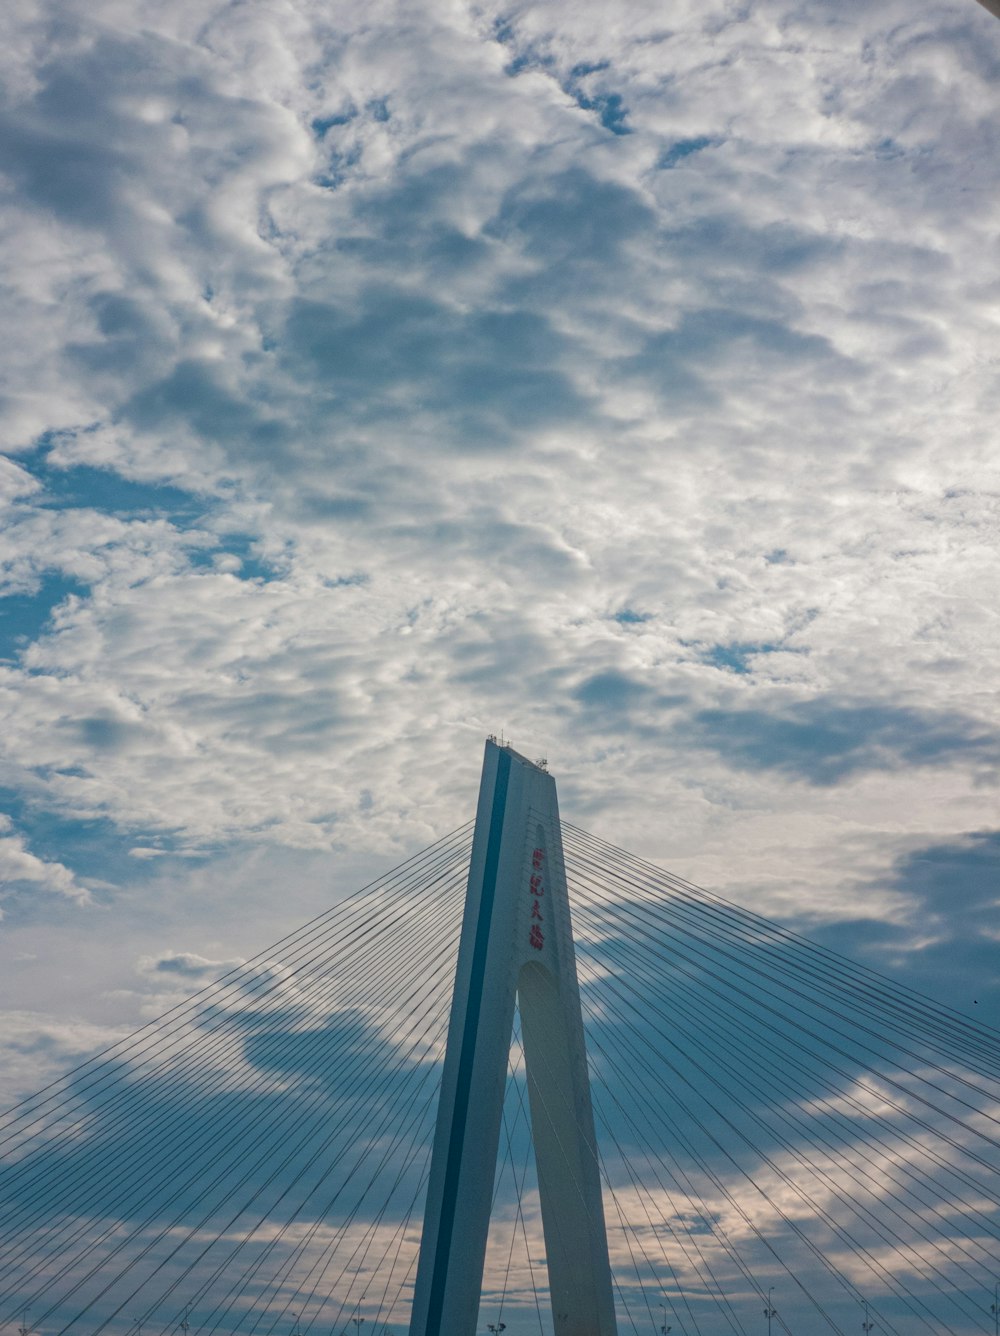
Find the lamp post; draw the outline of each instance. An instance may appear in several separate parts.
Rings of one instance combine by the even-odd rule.
[[[503,1332],[506,1328],[506,1324],[499,1321],[495,1324],[487,1324],[487,1330],[491,1333],[497,1334]]]
[[[862,1324],[862,1328],[866,1335],[872,1331],[875,1325],[870,1319],[869,1310],[869,1301],[862,1301],[865,1313],[864,1320]]]
[[[768,1291],[768,1296],[767,1305],[763,1311],[768,1323],[768,1336],[771,1336],[772,1326],[772,1320],[776,1315],[776,1310],[773,1305],[772,1298],[774,1287],[770,1287]]]
[[[1000,1336],[1000,1281],[995,1283],[994,1292],[994,1301],[990,1308],[994,1316],[995,1336]]]
[[[667,1304],[661,1301],[660,1306],[663,1312],[663,1322],[660,1327],[661,1333],[665,1336],[672,1331],[672,1327],[666,1322],[667,1314]]]

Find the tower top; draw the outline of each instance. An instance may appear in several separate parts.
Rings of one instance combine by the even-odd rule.
[[[506,752],[514,759],[521,763],[544,773],[548,773],[548,766],[547,757],[534,761],[515,750],[507,739],[506,741],[501,733],[499,737],[494,734],[488,735],[486,741],[487,749],[491,745]]]

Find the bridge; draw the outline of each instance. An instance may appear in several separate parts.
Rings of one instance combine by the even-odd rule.
[[[548,770],[489,740],[476,817],[0,1117],[0,1333],[9,1334],[243,1333],[471,1336],[474,1331],[547,1336],[785,1333],[994,1333],[1000,1332],[1000,1034],[560,819]]]

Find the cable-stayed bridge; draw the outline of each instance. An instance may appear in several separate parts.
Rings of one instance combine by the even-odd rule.
[[[563,1336],[666,1332],[727,1336],[752,1332],[996,1333],[1000,1320],[1000,1035],[792,932],[671,875],[559,819],[551,776],[491,740],[476,818],[13,1109],[0,1120],[0,1332],[6,1333],[375,1333],[470,1336],[473,1330]]]

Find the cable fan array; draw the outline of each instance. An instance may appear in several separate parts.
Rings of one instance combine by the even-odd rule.
[[[16,1107],[0,1120],[0,1261],[1,1313],[46,1333],[171,1332],[184,1322],[204,1333],[307,1331],[318,1321],[339,1330],[363,1302],[375,1332],[396,1315],[414,1258],[415,1211],[424,1186],[472,832],[470,823],[129,1037]]]
[[[797,1336],[874,1329],[891,1334],[993,1332],[1000,1237],[1000,1036],[846,959],[566,824],[563,829],[620,1331],[740,1336],[769,1324]],[[407,1324],[472,833],[463,827],[0,1117],[0,1319],[49,1335],[193,1330],[204,1333],[403,1333]],[[512,1335],[559,1332],[545,1293],[544,1255],[519,1028],[515,1021],[484,1289],[483,1322]]]
[[[773,1286],[785,1299],[771,1315],[781,1330],[794,1310],[799,1331],[856,1331],[863,1320],[888,1333],[993,1331],[1000,1236],[1000,1036],[776,924],[724,901],[566,823],[563,828],[593,1080],[593,1097],[611,1209],[606,1214],[639,1297],[664,1295],[664,1319],[643,1312],[644,1323],[690,1332],[743,1332],[759,1326]]]

